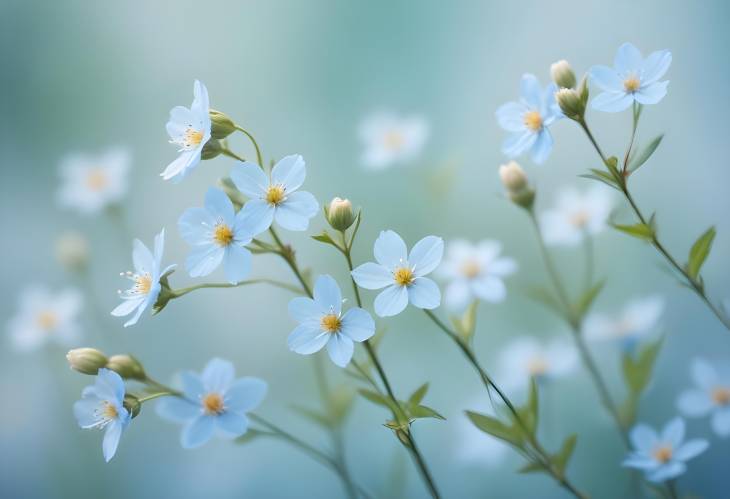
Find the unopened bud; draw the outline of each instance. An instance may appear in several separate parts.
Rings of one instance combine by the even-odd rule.
[[[499,172],[501,180],[510,198],[513,202],[526,209],[531,209],[534,201],[535,191],[529,185],[527,175],[517,162],[511,160],[508,164],[500,166]]]
[[[237,130],[235,123],[226,114],[216,110],[210,109],[209,114],[211,121],[211,137],[214,139],[223,139],[232,133]]]
[[[336,196],[330,203],[328,208],[326,211],[326,217],[331,227],[336,230],[341,231],[347,230],[354,222],[356,218],[351,203],[348,199],[342,199]]]
[[[87,265],[89,257],[89,252],[88,243],[85,237],[81,234],[77,232],[66,232],[59,237],[56,241],[55,248],[56,257],[60,264],[64,266],[67,270],[76,271],[83,270]]]
[[[69,351],[66,356],[69,366],[73,369],[83,374],[92,375],[96,375],[99,369],[105,367],[108,361],[107,357],[100,351],[92,348],[77,348]]]
[[[223,147],[219,140],[212,138],[203,146],[201,153],[201,160],[209,160],[215,158],[223,152]]]
[[[585,113],[585,104],[578,91],[571,88],[562,88],[555,93],[556,100],[561,110],[566,117],[575,120],[581,120]]]
[[[109,358],[106,367],[118,373],[122,378],[142,381],[146,380],[146,374],[142,365],[139,361],[130,355],[122,354],[124,355],[115,355]]]
[[[131,418],[135,418],[139,413],[141,409],[141,404],[136,396],[130,394],[126,394],[123,401],[123,406],[130,414]]]
[[[576,84],[576,76],[568,62],[565,60],[561,60],[551,65],[550,69],[552,80],[561,88],[574,88]]]

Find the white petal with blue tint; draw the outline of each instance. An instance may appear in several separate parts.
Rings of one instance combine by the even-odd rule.
[[[591,68],[590,73],[591,82],[595,84],[605,92],[609,92],[624,93],[624,83],[615,69],[599,65]]]
[[[288,345],[289,349],[297,353],[306,355],[314,353],[322,349],[328,341],[330,333],[321,330],[320,325],[304,324],[299,324],[290,334],[288,338]]]
[[[620,46],[615,57],[614,64],[615,68],[621,73],[639,72],[642,67],[643,59],[639,50],[633,45],[627,42]]]
[[[539,110],[542,106],[542,89],[538,80],[533,74],[526,74],[522,76],[520,86],[521,92],[521,96],[530,107],[534,110]]]
[[[196,418],[201,414],[201,409],[200,405],[186,399],[178,397],[165,397],[157,402],[156,409],[157,414],[162,418],[173,422],[184,423]]]
[[[676,477],[682,474],[686,471],[686,466],[683,462],[672,461],[662,466],[655,471],[647,475],[647,480],[657,483],[665,481]]]
[[[319,204],[311,193],[303,191],[298,191],[287,195],[286,200],[276,207],[274,217],[277,223],[282,227],[288,230],[297,231],[302,231],[307,229],[311,218],[316,215],[319,209]]]
[[[258,199],[250,199],[243,207],[241,211],[245,226],[249,230],[251,234],[256,235],[269,229],[273,221],[276,208],[264,200]]]
[[[592,107],[597,110],[607,112],[619,112],[624,110],[631,106],[634,100],[632,94],[624,93],[612,93],[606,92],[601,94],[600,94],[591,101]]]
[[[138,239],[133,240],[133,250],[132,255],[134,268],[139,273],[151,273],[154,268],[154,259],[152,254],[145,244]]]
[[[225,248],[212,244],[208,245],[201,245],[193,247],[186,259],[186,269],[191,277],[199,277],[206,276],[213,272],[222,262],[225,254]]]
[[[235,284],[244,280],[250,274],[252,256],[250,251],[244,247],[236,244],[230,244],[225,250],[223,261],[226,279],[230,283]]]
[[[675,449],[672,457],[677,460],[684,461],[694,458],[705,451],[709,445],[707,441],[702,439],[693,439],[684,443]]]
[[[217,220],[205,209],[198,207],[188,209],[183,213],[178,221],[178,226],[181,236],[188,244],[192,245],[207,244],[211,242],[212,230]]]
[[[707,415],[713,408],[714,404],[709,393],[707,391],[697,390],[689,390],[682,393],[677,400],[677,405],[680,412],[684,415],[690,417],[698,417]]]
[[[711,425],[713,430],[718,436],[722,437],[726,437],[730,435],[730,408],[725,406],[716,410],[713,415],[711,421]]]
[[[523,116],[529,109],[522,103],[512,102],[508,102],[499,107],[496,113],[498,124],[504,129],[511,132],[519,132],[524,130],[525,126]]]
[[[341,333],[354,341],[361,342],[371,338],[375,333],[375,322],[368,312],[360,308],[353,308],[344,313],[341,319]]]
[[[406,262],[408,257],[406,244],[400,236],[395,232],[391,230],[387,230],[381,232],[374,245],[374,254],[376,261],[390,270],[401,265]]]
[[[504,141],[502,147],[502,152],[509,157],[516,157],[532,147],[537,139],[537,134],[528,130],[524,130],[526,131],[513,133],[507,136]]]
[[[658,442],[658,436],[654,429],[644,424],[637,424],[631,431],[629,435],[633,446],[636,450],[648,451]]]
[[[119,421],[113,421],[107,425],[102,446],[104,459],[108,462],[112,459],[116,452],[123,430],[123,424]]]
[[[247,162],[243,162],[235,165],[231,171],[230,176],[237,189],[251,199],[260,199],[264,197],[269,186],[270,182],[268,177],[261,167],[253,163]]]
[[[655,104],[662,100],[667,95],[667,87],[670,81],[664,81],[662,82],[657,82],[642,88],[635,92],[634,97],[638,103],[647,105],[651,104]]]
[[[669,421],[665,426],[662,432],[660,439],[664,442],[668,443],[675,447],[684,439],[685,428],[685,424],[683,419],[677,417]]]
[[[229,361],[218,358],[213,358],[206,365],[201,375],[201,378],[206,391],[211,392],[216,392],[221,393],[227,390],[234,379],[235,371],[233,364]]]
[[[183,448],[190,449],[199,447],[206,443],[212,437],[215,427],[215,421],[213,415],[201,415],[186,425],[183,430],[181,436],[181,444]]]
[[[357,285],[365,289],[380,289],[389,285],[393,284],[394,281],[392,272],[382,265],[371,262],[367,262],[359,266],[352,271],[351,274]]]
[[[418,277],[411,285],[407,286],[407,290],[409,301],[416,307],[429,310],[439,307],[441,300],[441,294],[439,288],[433,280],[423,277]]]
[[[244,377],[233,382],[227,391],[225,397],[225,406],[232,411],[241,412],[248,412],[259,406],[265,397],[268,388],[266,383],[258,378]]]
[[[185,371],[181,374],[181,378],[183,385],[183,391],[186,397],[187,398],[192,401],[196,401],[200,399],[205,392],[205,388],[201,377],[197,373],[190,371]]]
[[[298,322],[314,321],[318,324],[323,312],[321,307],[313,300],[307,297],[297,297],[289,301],[288,310],[291,318]]]
[[[241,436],[247,431],[248,425],[248,419],[245,415],[230,411],[225,411],[225,412],[215,417],[216,427],[225,438],[235,438]]]
[[[672,54],[667,50],[661,50],[652,53],[644,60],[642,69],[641,80],[643,85],[649,85],[661,79],[666,73],[672,61]]]
[[[376,298],[374,302],[374,309],[377,315],[381,317],[386,317],[396,315],[404,310],[408,303],[408,291],[406,286],[395,285],[391,285],[381,292]]]
[[[427,236],[417,242],[411,250],[408,259],[409,265],[413,268],[415,276],[423,276],[432,272],[441,262],[443,256],[444,244],[442,238],[434,236]]]
[[[325,314],[333,313],[339,315],[341,311],[342,301],[342,295],[339,287],[336,281],[330,275],[321,275],[316,281],[314,289],[314,300],[320,308],[321,312]]]
[[[228,227],[232,227],[234,223],[234,216],[235,216],[233,204],[229,198],[221,189],[215,188],[209,188],[205,197],[205,209],[213,215],[217,219],[222,219]]]
[[[531,150],[531,154],[533,161],[537,164],[542,164],[547,158],[553,147],[553,140],[550,133],[547,129],[543,129],[540,133],[537,134],[537,138],[534,143]]]
[[[301,155],[291,155],[283,158],[276,164],[272,170],[272,183],[276,185],[281,185],[285,188],[287,192],[292,192],[298,189],[303,183],[305,179],[306,173],[305,161]]]
[[[346,367],[353,355],[354,349],[353,341],[348,336],[336,333],[329,336],[331,336],[327,344],[327,350],[330,357],[333,362],[340,367]]]

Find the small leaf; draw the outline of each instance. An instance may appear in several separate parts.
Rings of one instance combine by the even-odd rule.
[[[477,428],[484,432],[509,443],[516,446],[521,447],[523,438],[520,431],[505,424],[493,417],[470,411],[466,411],[466,415]]]
[[[339,244],[333,240],[329,233],[324,229],[321,234],[311,236],[313,239],[323,243],[328,244],[340,249]]]
[[[526,464],[518,469],[518,473],[526,474],[529,473],[542,472],[546,472],[546,470],[542,463],[535,461],[531,461]]]
[[[692,279],[696,279],[700,272],[701,268],[709,254],[716,234],[716,231],[714,227],[710,227],[707,231],[700,236],[693,245],[689,254],[689,258],[686,269]]]
[[[629,172],[634,172],[646,162],[652,155],[658,147],[661,142],[663,138],[663,134],[656,137],[635,156],[630,162],[628,168]]]
[[[592,174],[582,174],[578,176],[580,177],[599,181],[617,190],[621,190],[620,189],[612,175],[603,171],[595,169],[591,169]]]
[[[411,395],[408,400],[408,403],[414,406],[420,404],[427,392],[429,387],[429,383],[424,383],[415,391]]]
[[[561,448],[553,457],[552,461],[561,474],[564,474],[565,470],[575,448],[577,441],[577,434],[572,434],[565,439]]]
[[[622,178],[622,176],[618,169],[618,158],[614,156],[608,158],[605,162],[608,170],[612,176],[616,181],[620,181]]]
[[[582,317],[586,314],[597,297],[599,295],[605,284],[605,280],[602,280],[597,283],[580,297],[579,298],[575,306],[576,314],[577,312],[578,317]]]
[[[637,238],[647,241],[652,241],[655,235],[655,229],[648,225],[647,224],[639,223],[632,225],[627,225],[615,224],[611,223],[612,227],[620,231],[630,235]]]
[[[415,419],[426,418],[433,418],[437,419],[446,420],[446,418],[439,413],[433,409],[427,406],[422,405],[418,405],[411,408],[409,412],[411,417]]]
[[[395,403],[391,399],[376,392],[370,390],[364,389],[359,389],[358,393],[368,400],[376,404],[390,409],[394,416],[400,420],[405,419],[402,409]]]
[[[661,339],[645,346],[634,359],[629,353],[624,353],[622,361],[622,368],[625,381],[630,391],[637,395],[641,394],[648,384],[651,378],[652,371],[657,357],[662,345]]]
[[[451,321],[459,336],[464,342],[468,344],[475,333],[476,327],[476,317],[478,305],[478,299],[472,302],[464,313],[462,317],[451,317]]]
[[[335,424],[339,425],[343,423],[349,414],[354,402],[354,394],[351,390],[344,387],[340,387],[331,392],[329,399],[329,406],[331,413],[331,418]]]
[[[527,291],[527,295],[534,300],[539,302],[558,313],[560,316],[565,317],[566,315],[564,308],[558,299],[549,291],[543,288],[533,288],[528,290]]]

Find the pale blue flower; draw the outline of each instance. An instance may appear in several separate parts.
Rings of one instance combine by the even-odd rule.
[[[441,238],[434,236],[427,236],[414,245],[409,255],[405,243],[396,232],[389,230],[381,232],[374,245],[374,256],[378,263],[370,262],[361,265],[352,271],[352,275],[358,286],[367,289],[376,289],[387,288],[375,298],[374,308],[377,315],[383,317],[396,315],[403,311],[409,302],[418,308],[427,309],[437,308],[441,301],[441,293],[435,282],[425,276],[437,268],[443,256],[444,244]]]
[[[502,152],[512,159],[529,150],[534,162],[540,164],[546,160],[553,146],[553,139],[548,129],[555,121],[563,116],[556,102],[554,95],[558,87],[552,82],[543,89],[535,76],[531,74],[524,74],[521,80],[521,96],[519,101],[515,101],[504,104],[497,110],[496,115],[499,125],[510,133],[503,143]]]
[[[697,456],[706,450],[709,445],[705,439],[694,439],[684,442],[685,428],[684,420],[678,417],[667,422],[660,435],[652,428],[644,424],[638,424],[630,431],[630,439],[634,449],[623,462],[623,466],[642,470],[645,474],[647,480],[658,483],[675,478],[687,471],[685,462]]]
[[[721,437],[726,437],[730,435],[730,372],[718,370],[710,363],[702,359],[695,359],[691,365],[691,377],[695,384],[695,388],[682,392],[677,401],[677,407],[686,417],[698,417],[711,416],[711,425],[714,432]]]
[[[178,221],[178,226],[182,236],[193,248],[186,260],[186,267],[191,277],[209,276],[222,262],[227,280],[233,284],[241,281],[249,274],[251,266],[251,252],[244,246],[253,240],[242,209],[236,215],[232,202],[222,190],[210,187],[205,198],[205,206],[201,208],[191,208],[185,211]]]
[[[156,408],[158,415],[167,420],[185,424],[181,436],[181,444],[183,448],[194,448],[203,445],[215,434],[225,438],[236,438],[247,432],[249,422],[246,414],[260,405],[267,392],[267,384],[261,379],[250,377],[236,378],[233,363],[217,358],[210,360],[200,375],[191,371],[182,372],[183,391],[181,397],[168,397],[161,399]]]
[[[257,164],[246,162],[237,164],[231,172],[231,178],[238,189],[249,198],[242,210],[245,216],[251,220],[251,232],[255,235],[268,230],[274,220],[283,228],[294,231],[303,231],[307,229],[311,218],[317,214],[319,206],[311,192],[297,191],[304,181],[306,174],[305,160],[299,155],[291,155],[283,158],[274,166],[269,177]]]
[[[73,408],[75,416],[80,427],[86,429],[94,428],[105,429],[102,447],[104,457],[107,462],[115,455],[121,436],[131,420],[130,412],[123,406],[125,394],[125,386],[121,377],[116,372],[103,368],[98,371],[94,385],[87,386],[82,392],[82,399],[76,402]]]
[[[170,137],[170,142],[179,146],[180,155],[160,174],[164,180],[174,179],[175,183],[181,181],[200,162],[202,150],[211,137],[211,122],[209,114],[209,100],[207,88],[197,79],[194,83],[194,99],[190,108],[179,106],[174,107],[170,112],[170,118],[166,126],[167,131]]]
[[[121,274],[133,282],[132,287],[127,290],[118,292],[123,302],[110,313],[115,316],[126,316],[137,310],[132,318],[124,324],[124,328],[136,324],[142,313],[156,302],[161,289],[160,278],[176,266],[171,265],[161,271],[161,264],[164,248],[164,237],[165,233],[164,229],[155,237],[154,248],[154,256],[150,251],[140,240],[135,239],[133,245],[133,258],[134,272],[129,271]]]
[[[635,102],[639,104],[657,104],[666,94],[669,81],[659,81],[667,71],[672,61],[672,56],[668,49],[654,52],[644,59],[638,49],[630,43],[624,43],[618,50],[615,57],[613,68],[605,66],[594,66],[590,71],[591,81],[604,91],[592,100],[592,107],[600,111],[611,112],[619,112],[625,110]]]
[[[289,334],[288,343],[290,350],[303,355],[312,354],[320,350],[326,345],[329,356],[334,363],[343,368],[347,366],[353,356],[354,342],[362,342],[372,337],[375,332],[375,324],[369,313],[361,308],[353,307],[343,314],[341,290],[335,280],[329,275],[322,275],[316,281],[314,291],[314,300],[307,297],[298,297],[291,300],[288,307],[290,316],[300,324]]]

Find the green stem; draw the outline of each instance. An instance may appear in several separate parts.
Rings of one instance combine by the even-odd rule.
[[[162,391],[164,392],[159,392],[142,397],[141,397],[136,400],[140,403],[143,403],[147,401],[166,396],[179,396],[179,392],[173,391]]]
[[[669,497],[672,499],[679,499],[679,495],[677,491],[676,484],[676,480],[670,480],[666,482],[668,493],[669,491]]]
[[[272,225],[269,230],[280,251],[278,254],[284,259],[292,271],[307,295],[311,298],[313,298],[313,292],[309,284],[305,279],[296,262],[294,254],[291,248],[285,245],[279,237]]]
[[[583,239],[585,254],[585,262],[584,293],[588,293],[593,286],[593,277],[595,264],[593,238],[588,231],[584,231]]]
[[[245,159],[243,157],[239,156],[230,150],[224,147],[223,146],[220,153],[224,155],[232,158],[245,163]]]
[[[262,278],[260,279],[253,279],[239,282],[235,284],[229,283],[204,283],[170,291],[175,299],[197,290],[202,289],[233,288],[249,285],[258,284],[267,284],[299,294],[300,290],[288,284],[270,279]]]
[[[257,142],[253,135],[246,130],[236,125],[237,130],[245,134],[249,139],[253,145],[255,149],[258,165],[262,168],[264,168],[263,159],[261,151]]]

